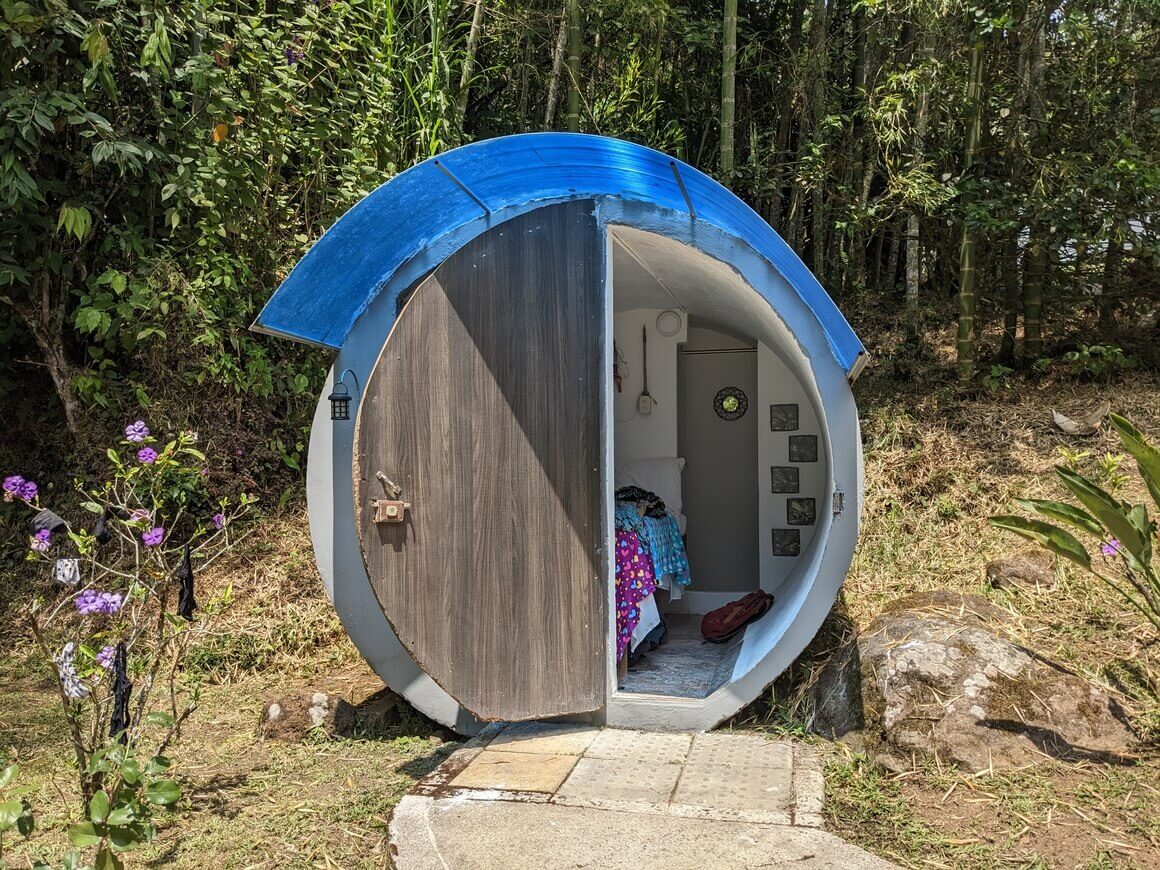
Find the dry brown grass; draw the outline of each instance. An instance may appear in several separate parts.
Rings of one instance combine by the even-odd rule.
[[[913,592],[941,589],[984,595],[1016,616],[1015,631],[1027,646],[1122,696],[1145,743],[1140,764],[1124,767],[1051,761],[1017,773],[973,776],[931,764],[899,777],[875,769],[868,758],[848,749],[836,755],[828,770],[829,816],[832,829],[904,865],[914,867],[1160,867],[1160,758],[1153,742],[1160,734],[1160,642],[1139,617],[1096,580],[1068,565],[1058,565],[1055,589],[995,591],[986,582],[985,567],[991,559],[1026,548],[1026,544],[987,525],[988,516],[1017,510],[1011,500],[1018,496],[1061,498],[1064,494],[1052,475],[1063,450],[1089,453],[1079,467],[1099,479],[1101,457],[1121,452],[1115,435],[1106,430],[1088,440],[1066,436],[1051,427],[1051,408],[1077,417],[1106,400],[1160,441],[1160,376],[1135,371],[1106,386],[1055,378],[1032,383],[1016,378],[1009,389],[992,393],[977,387],[964,391],[928,367],[921,378],[900,379],[871,371],[856,388],[863,425],[866,483],[861,540],[842,596],[841,613],[796,672],[798,685],[780,686],[784,703],[761,710],[759,716],[797,730],[794,705],[842,634],[865,628],[886,603]],[[1136,503],[1148,500],[1133,463],[1126,461],[1123,497]]]

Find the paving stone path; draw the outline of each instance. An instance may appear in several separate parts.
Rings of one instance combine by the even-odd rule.
[[[736,733],[670,734],[539,723],[493,726],[454,754],[398,804],[391,821],[391,852],[399,870],[505,870],[509,868],[584,868],[648,870],[778,867],[875,869],[893,866],[821,830],[824,786],[817,754],[802,745]]]

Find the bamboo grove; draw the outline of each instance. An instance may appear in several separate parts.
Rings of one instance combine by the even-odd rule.
[[[624,137],[676,154],[728,185],[783,235],[855,322],[882,320],[897,347],[919,351],[935,332],[956,336],[957,375],[969,381],[990,363],[1029,364],[1078,344],[1154,342],[1159,294],[1156,206],[1160,175],[1160,5],[1152,0],[586,0],[303,0],[294,4],[257,0],[0,0],[0,348],[0,394],[19,397],[37,376],[61,399],[70,431],[84,415],[196,389],[261,404],[275,420],[302,421],[319,361],[246,332],[256,311],[305,248],[337,217],[394,172],[465,141],[523,131],[563,129]],[[270,450],[293,468],[295,434],[276,427]]]

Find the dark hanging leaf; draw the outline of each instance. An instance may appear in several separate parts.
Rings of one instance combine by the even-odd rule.
[[[93,532],[94,536],[98,543],[103,544],[107,543],[111,539],[111,534],[108,529],[108,513],[107,509],[103,509],[94,527]]]
[[[175,577],[180,585],[177,613],[188,621],[192,621],[194,611],[197,607],[194,595],[194,576],[190,558],[189,547],[187,543],[184,548],[183,558]]]
[[[132,684],[127,675],[127,652],[124,642],[119,642],[116,647],[114,656],[113,679],[113,685],[114,707],[110,722],[110,737],[119,739],[122,744],[127,743],[127,732],[130,725],[129,702],[132,690]]]

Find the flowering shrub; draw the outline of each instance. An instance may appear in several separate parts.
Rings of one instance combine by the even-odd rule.
[[[1068,531],[1050,522],[1018,516],[997,516],[990,519],[991,524],[1029,539],[1079,565],[1110,586],[1160,631],[1160,573],[1154,559],[1158,526],[1149,517],[1147,505],[1130,505],[1066,465],[1056,466],[1057,477],[1080,505],[1037,499],[1017,499],[1020,505],[1042,516],[1071,527],[1099,542],[1102,561],[1094,561],[1086,546]],[[1160,451],[1126,418],[1113,414],[1109,417],[1127,453],[1134,458],[1152,500],[1160,509]]]
[[[66,856],[65,867],[90,864],[102,870],[122,867],[122,854],[154,838],[153,812],[176,803],[182,794],[165,753],[197,706],[198,688],[182,679],[182,661],[190,642],[207,624],[194,611],[213,614],[228,602],[229,593],[197,607],[194,574],[228,551],[237,539],[233,530],[255,500],[245,495],[212,501],[205,489],[205,456],[198,450],[196,433],[182,433],[162,444],[142,420],[126,425],[120,445],[107,451],[111,472],[107,482],[88,490],[78,484],[82,509],[92,517],[91,524],[69,523],[42,503],[36,483],[14,474],[3,480],[3,499],[23,503],[33,512],[28,559],[45,566],[46,581],[26,609],[26,617],[47,666],[55,673],[73,752],[84,817],[67,831],[75,851]],[[7,818],[28,818],[19,830],[31,829],[31,816],[0,803],[0,835]]]

